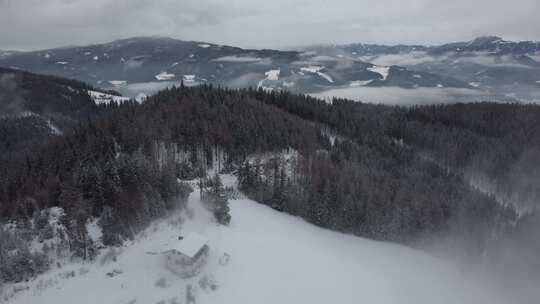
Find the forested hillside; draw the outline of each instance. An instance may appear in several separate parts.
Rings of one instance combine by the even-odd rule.
[[[0,218],[12,224],[0,231],[0,237],[8,241],[0,250],[0,262],[5,281],[22,279],[46,268],[47,258],[41,255],[32,257],[29,247],[33,240],[29,235],[40,235],[42,241],[52,237],[44,210],[62,209],[62,224],[66,232],[62,246],[74,257],[91,258],[99,248],[90,235],[88,224],[97,222],[103,231],[103,246],[116,245],[132,237],[154,219],[175,208],[182,208],[191,188],[177,180],[204,177],[209,169],[224,170],[238,174],[241,190],[256,201],[301,217],[319,226],[380,240],[395,241],[416,246],[429,237],[449,238],[472,256],[479,256],[501,236],[511,234],[517,215],[512,205],[502,205],[492,196],[475,188],[465,174],[474,159],[489,159],[485,166],[478,166],[478,173],[494,180],[508,178],[504,169],[510,167],[528,150],[534,157],[535,116],[539,111],[537,106],[481,104],[404,108],[357,103],[337,99],[331,104],[305,96],[266,92],[262,90],[232,90],[210,86],[188,87],[181,86],[159,92],[141,104],[134,102],[87,107],[88,96],[76,94],[80,101],[67,113],[64,105],[55,110],[73,122],[62,135],[30,140],[16,132],[28,128],[29,135],[41,127],[38,123],[28,127],[23,120],[2,120],[3,137],[17,139],[17,145],[3,144],[4,152],[0,161]],[[14,238],[9,227],[18,227],[18,233],[26,233],[27,237]],[[33,264],[24,263],[29,259],[40,261]],[[522,188],[509,188],[509,194]],[[484,148],[484,142],[489,142],[491,149]],[[502,118],[505,124],[495,125]],[[12,252],[27,252],[13,256]]]
[[[501,202],[516,206],[522,212],[530,211],[538,208],[540,197],[540,123],[540,106],[531,104],[527,105],[479,103],[480,104],[463,104],[436,106],[413,107],[406,114],[407,126],[401,129],[400,135],[405,141],[414,145],[437,161],[443,166],[464,174],[467,179],[477,187],[496,195]]]
[[[88,119],[95,118],[107,111],[106,106],[98,106],[87,92],[94,88],[81,82],[57,77],[34,74],[18,70],[0,68],[0,158],[4,158],[10,153],[16,153],[21,149],[25,149],[36,143],[42,143],[44,139],[53,135],[59,135],[65,130],[72,128],[80,122]]]

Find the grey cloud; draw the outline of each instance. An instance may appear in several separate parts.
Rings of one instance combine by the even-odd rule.
[[[32,49],[68,45],[101,42],[132,36],[151,35],[171,36],[176,38],[205,41],[249,47],[271,47],[294,46],[316,43],[374,42],[379,43],[438,43],[455,40],[466,40],[478,35],[497,34],[509,39],[523,39],[540,40],[540,19],[535,16],[540,9],[540,3],[536,0],[481,0],[473,1],[457,0],[451,1],[429,0],[383,0],[379,1],[359,0],[310,1],[304,0],[278,0],[270,1],[248,0],[28,0],[0,0],[0,48]]]

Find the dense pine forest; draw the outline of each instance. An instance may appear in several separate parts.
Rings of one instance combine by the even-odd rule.
[[[443,238],[463,249],[467,256],[480,257],[488,248],[496,247],[498,239],[516,234],[537,222],[535,212],[540,191],[537,166],[540,153],[540,107],[532,105],[481,103],[402,108],[359,103],[336,99],[331,104],[306,96],[249,89],[233,90],[206,85],[188,88],[183,85],[159,92],[141,104],[134,102],[96,106],[86,92],[90,88],[77,82],[12,71],[4,73],[0,108],[9,109],[0,120],[0,219],[7,224],[0,232],[0,271],[5,282],[23,280],[48,268],[47,255],[29,251],[30,235],[39,235],[41,242],[53,237],[47,220],[55,208],[63,210],[62,223],[65,230],[62,249],[74,258],[91,259],[98,249],[89,236],[88,224],[94,221],[103,229],[103,245],[116,246],[131,238],[153,220],[176,208],[182,208],[191,189],[183,180],[206,177],[208,169],[237,174],[241,191],[251,198],[278,210],[299,216],[316,225],[365,237],[419,246],[431,238]],[[215,206],[217,221],[228,223],[227,209],[218,177],[205,179],[209,189],[208,201]],[[525,207],[529,215],[521,217],[518,213]],[[49,123],[53,123],[61,132],[52,132]]]

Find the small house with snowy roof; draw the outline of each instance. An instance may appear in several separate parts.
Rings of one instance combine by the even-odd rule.
[[[188,236],[180,240],[174,248],[164,252],[166,259],[166,265],[168,269],[184,278],[192,277],[198,274],[200,270],[206,263],[209,251],[208,241],[206,237],[196,233],[190,233]]]

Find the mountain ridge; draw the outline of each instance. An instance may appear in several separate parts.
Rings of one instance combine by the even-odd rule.
[[[38,73],[53,75],[76,79],[107,89],[116,88],[133,97],[140,93],[134,84],[145,86],[155,86],[161,89],[183,80],[188,85],[210,83],[239,88],[244,87],[256,87],[271,90],[286,90],[298,93],[316,92],[341,86],[352,86],[360,83],[364,86],[398,86],[407,88],[422,87],[447,87],[470,88],[467,83],[448,77],[442,77],[431,72],[410,71],[403,67],[391,65],[382,67],[359,59],[323,56],[297,51],[284,51],[268,49],[245,49],[202,42],[178,40],[166,37],[135,37],[101,44],[95,44],[86,46],[66,47],[15,54],[0,59],[0,66],[14,67]]]

